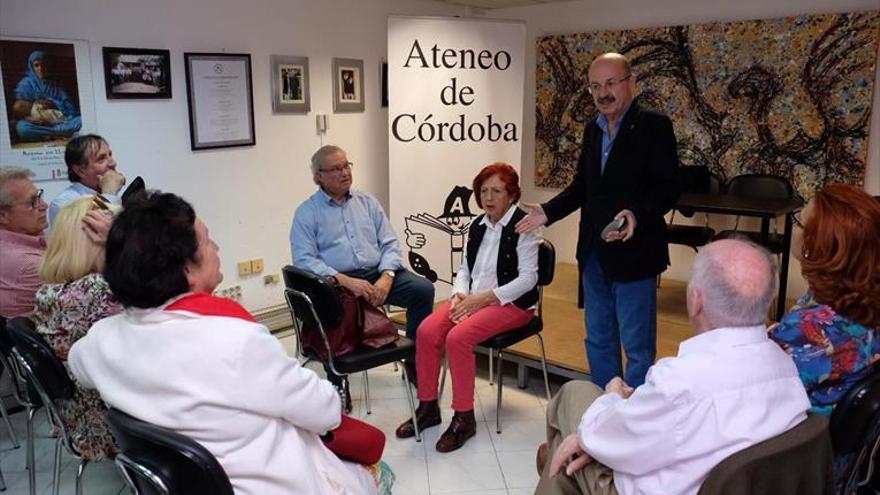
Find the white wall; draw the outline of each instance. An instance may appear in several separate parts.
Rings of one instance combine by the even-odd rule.
[[[226,278],[221,286],[242,285],[244,306],[254,310],[283,302],[280,285],[263,287],[262,276],[238,277],[236,261],[263,256],[267,273],[277,272],[290,261],[288,233],[294,208],[316,189],[307,168],[310,155],[323,143],[315,131],[315,113],[330,114],[329,131],[322,141],[344,146],[354,164],[355,186],[375,194],[387,207],[387,109],[380,108],[379,64],[387,52],[386,19],[389,14],[420,15],[458,15],[465,9],[424,0],[185,0],[64,0],[0,0],[0,33],[6,35],[88,40],[90,46],[98,130],[110,143],[122,171],[129,178],[142,174],[149,187],[175,192],[192,202],[221,248],[222,270]],[[256,146],[191,153],[190,149],[183,51],[251,53],[252,59],[256,137]],[[104,88],[101,46],[171,49],[173,100],[107,101]],[[272,115],[269,91],[269,56],[273,54],[309,56],[312,112],[307,115]],[[362,114],[332,114],[331,57],[364,59],[366,112]],[[63,182],[42,183],[51,199],[67,184]]]
[[[620,2],[609,2],[601,0],[581,0],[527,7],[493,10],[490,15],[497,18],[522,19],[527,21],[527,42],[531,47],[527,52],[523,156],[522,163],[523,198],[527,202],[543,202],[554,196],[558,191],[534,187],[535,131],[535,41],[537,37],[552,34],[666,26],[717,21],[728,21],[775,18],[808,13],[830,13],[880,9],[880,0],[745,0],[730,2],[719,2],[700,0],[628,0]],[[880,91],[875,82],[874,99],[874,110],[872,115],[865,189],[872,194],[880,194]],[[576,244],[578,215],[574,214],[546,230],[545,235],[556,244],[561,261],[574,261]],[[693,250],[680,246],[669,246],[673,264],[663,275],[668,278],[682,280],[689,279],[693,255]],[[792,259],[789,272],[788,297],[799,297],[806,289],[797,261]],[[714,216],[711,226],[726,228],[728,219]],[[880,59],[878,61],[876,82],[880,82]],[[759,228],[756,221],[753,228]],[[741,224],[751,228],[749,223]]]

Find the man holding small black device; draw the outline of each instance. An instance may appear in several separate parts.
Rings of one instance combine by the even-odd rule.
[[[679,193],[677,146],[671,120],[665,115],[642,106],[635,98],[636,78],[626,57],[616,53],[606,53],[594,59],[589,68],[589,90],[600,116],[585,126],[576,175],[566,189],[542,205],[522,205],[529,214],[517,224],[517,232],[528,232],[560,220],[577,209],[581,211],[577,255],[583,290],[587,332],[585,347],[593,382],[603,388],[614,376],[622,376],[627,384],[635,388],[644,382],[648,368],[654,363],[656,351],[656,278],[669,264],[664,215],[673,207]],[[622,342],[627,358],[627,368],[624,376],[620,349]]]

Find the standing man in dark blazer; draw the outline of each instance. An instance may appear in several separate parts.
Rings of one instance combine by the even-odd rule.
[[[577,255],[584,293],[587,355],[593,381],[602,388],[614,377],[623,375],[627,384],[635,388],[644,382],[647,370],[654,362],[656,351],[656,278],[669,264],[664,215],[671,209],[678,197],[678,163],[676,142],[671,121],[667,116],[639,105],[635,100],[636,78],[627,59],[622,54],[606,53],[595,58],[589,69],[589,89],[600,115],[585,128],[576,175],[566,189],[542,205],[523,205],[529,214],[517,224],[517,232],[528,232],[561,219],[579,208],[581,213]],[[621,218],[626,219],[623,228],[601,237],[602,229],[612,221]],[[624,375],[620,350],[621,342],[627,357],[627,367]]]

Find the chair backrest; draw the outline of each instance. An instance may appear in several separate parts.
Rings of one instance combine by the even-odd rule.
[[[794,197],[794,192],[790,183],[786,178],[779,176],[763,174],[746,174],[732,178],[727,185],[727,193],[733,195],[755,198],[766,199],[790,199]]]
[[[34,322],[27,317],[17,317],[7,321],[7,329],[14,347],[13,353],[17,353],[21,357],[20,362],[28,379],[34,385],[44,402],[48,404],[61,399],[72,399],[75,393],[75,387],[66,369],[51,347],[36,331]]]
[[[8,358],[11,354],[13,344],[8,332],[7,327],[7,321],[5,317],[0,316],[0,355]]]
[[[871,373],[851,387],[837,404],[830,418],[830,432],[835,453],[842,454],[850,453],[859,450],[866,441],[873,441],[866,437],[869,429],[880,417],[880,368],[875,368]]]
[[[711,185],[711,173],[708,167],[704,166],[683,166],[678,169],[680,192],[703,193],[709,193]]]
[[[196,495],[234,495],[229,478],[215,457],[204,447],[192,439],[168,429],[142,421],[114,408],[109,408],[107,418],[123,458],[117,463],[123,471],[126,480],[142,495],[149,495],[162,493]],[[161,488],[163,484],[167,492]]]
[[[286,289],[297,291],[305,294],[311,302],[323,328],[333,328],[340,323],[343,315],[340,310],[342,304],[334,286],[329,279],[296,267],[289,265],[282,269]],[[317,325],[313,318],[311,309],[307,307],[307,303],[300,297],[287,297],[288,301],[296,315],[307,325]]]
[[[714,173],[711,173],[709,179],[709,193],[716,194],[721,194],[724,190],[724,186],[723,181],[720,176]]]
[[[828,417],[811,413],[807,419],[788,431],[729,456],[710,471],[699,490],[698,495],[823,495],[832,493],[832,451],[828,428]]]
[[[548,239],[543,239],[539,246],[538,261],[538,286],[544,286],[549,285],[553,280],[555,272],[556,258],[554,245]]]

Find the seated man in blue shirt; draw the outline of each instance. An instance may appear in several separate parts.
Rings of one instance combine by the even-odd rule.
[[[100,193],[109,201],[114,204],[121,204],[121,197],[119,193],[126,181],[125,176],[116,170],[117,164],[108,143],[103,137],[93,134],[87,134],[70,139],[65,150],[65,159],[71,184],[57,196],[53,199],[49,206],[48,219],[50,227],[54,222],[54,218],[65,205],[82,196],[90,196]]]
[[[334,277],[339,283],[376,306],[388,303],[406,308],[407,314],[406,335],[413,340],[420,322],[433,310],[434,287],[428,280],[404,269],[397,237],[378,201],[369,194],[352,189],[352,165],[343,149],[327,144],[312,155],[311,166],[314,181],[320,188],[297,208],[290,233],[291,248],[294,265],[323,276]],[[408,378],[415,383],[415,366],[407,362]]]

